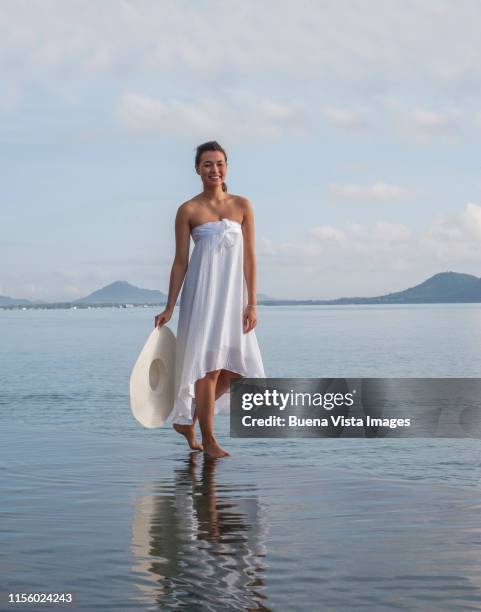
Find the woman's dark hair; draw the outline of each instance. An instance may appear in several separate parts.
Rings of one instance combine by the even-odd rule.
[[[226,152],[222,147],[217,141],[209,141],[198,146],[196,152],[195,161],[195,165],[196,169],[198,168],[202,154],[207,151],[220,151],[224,156],[226,162],[227,164],[227,156]],[[222,184],[222,189],[225,193],[227,190],[227,185],[224,181]]]

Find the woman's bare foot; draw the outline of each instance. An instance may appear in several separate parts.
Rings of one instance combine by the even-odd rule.
[[[199,451],[203,450],[202,444],[197,441],[195,431],[195,424],[189,425],[185,425],[181,424],[173,423],[173,428],[179,433],[185,436],[190,448],[194,450],[199,450]]]
[[[219,446],[215,438],[211,438],[213,439],[203,440],[203,449],[205,454],[212,458],[218,458],[226,456],[230,456],[229,452]]]

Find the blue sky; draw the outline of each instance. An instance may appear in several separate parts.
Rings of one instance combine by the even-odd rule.
[[[0,294],[31,299],[72,300],[118,279],[167,292],[174,247],[173,224],[177,207],[202,189],[192,164],[196,145],[216,138],[229,153],[228,190],[250,198],[255,212],[258,291],[275,297],[314,298],[383,294],[417,284],[434,273],[451,270],[481,275],[481,184],[479,150],[481,131],[481,5],[476,1],[449,2],[424,0],[257,2],[49,1],[2,0],[0,23],[0,125],[2,177],[0,239]]]

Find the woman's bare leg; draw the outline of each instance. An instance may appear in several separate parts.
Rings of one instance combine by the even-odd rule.
[[[202,444],[197,441],[196,437],[195,428],[195,424],[197,417],[197,406],[194,411],[193,419],[193,423],[190,425],[185,425],[181,424],[173,423],[173,427],[178,433],[184,435],[185,439],[186,438],[190,448],[194,450],[203,450]]]
[[[227,391],[229,391],[231,379],[240,378],[240,374],[223,369],[208,373],[204,379],[198,379],[200,380],[204,380],[208,377],[215,380],[214,386],[215,388],[215,400],[216,400]],[[203,450],[202,444],[197,441],[195,431],[195,424],[198,417],[197,410],[197,391],[196,394],[196,403],[194,412],[192,425],[172,424],[175,430],[186,438],[190,448],[194,450]],[[211,429],[213,430],[213,425],[211,425]]]
[[[242,375],[225,369],[222,369],[217,380],[215,396],[216,400],[222,395],[230,389],[231,380],[238,378],[242,378]]]
[[[231,455],[227,451],[221,448],[217,442],[214,433],[213,425],[214,419],[214,410],[216,395],[216,384],[221,370],[215,370],[206,374],[203,379],[198,379],[195,384],[195,393],[197,414],[202,435],[202,443],[204,452],[211,457],[217,458]]]

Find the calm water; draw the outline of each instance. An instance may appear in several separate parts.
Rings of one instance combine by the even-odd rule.
[[[219,461],[206,460],[202,454],[188,453],[179,437],[169,428],[145,431],[130,414],[128,391],[129,372],[153,325],[156,308],[53,311],[0,311],[0,425],[1,429],[0,592],[74,592],[75,603],[69,610],[371,610],[481,610],[481,441],[456,439],[319,439],[261,440],[229,439],[227,417],[217,420],[220,441],[234,454]],[[365,377],[372,376],[481,377],[481,305],[455,305],[307,307],[260,307],[257,334],[268,377]],[[28,606],[0,604],[0,610],[65,609],[60,606]],[[176,331],[177,313],[168,325]]]

